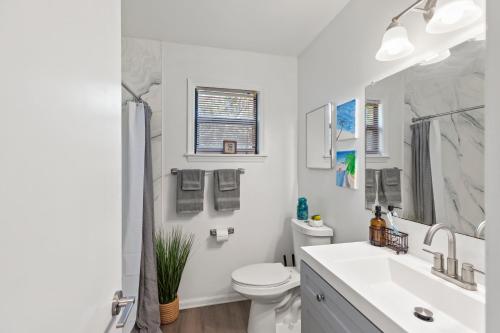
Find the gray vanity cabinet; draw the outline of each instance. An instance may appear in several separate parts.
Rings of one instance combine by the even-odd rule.
[[[381,331],[353,306],[340,294],[324,280],[312,269],[307,264],[301,261],[301,285],[302,313],[302,332],[309,333],[381,333]]]

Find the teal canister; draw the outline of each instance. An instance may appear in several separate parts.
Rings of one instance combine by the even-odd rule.
[[[308,207],[307,200],[305,197],[301,197],[298,199],[297,210],[297,219],[300,220],[308,220],[309,216],[308,211]]]

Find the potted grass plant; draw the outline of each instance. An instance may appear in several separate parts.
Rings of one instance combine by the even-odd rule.
[[[178,318],[179,312],[179,299],[177,295],[182,275],[194,241],[194,235],[183,233],[182,228],[176,227],[167,232],[163,231],[157,232],[155,236],[156,244],[157,274],[159,303],[160,303],[160,310],[161,324],[165,325],[173,322]]]

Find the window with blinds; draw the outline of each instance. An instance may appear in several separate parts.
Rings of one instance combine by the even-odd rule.
[[[374,155],[383,155],[383,131],[381,110],[381,106],[380,102],[376,101],[368,101],[366,104],[366,110],[365,115],[366,117],[365,122],[366,152],[367,154]]]
[[[228,89],[205,87],[196,87],[195,94],[195,153],[223,153],[223,140],[237,141],[236,149],[238,154],[258,154],[258,144],[257,140],[258,122],[257,104],[258,93],[255,91]]]

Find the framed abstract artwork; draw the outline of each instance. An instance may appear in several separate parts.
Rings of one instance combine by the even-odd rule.
[[[358,137],[357,128],[357,112],[356,107],[357,103],[356,98],[345,103],[341,104],[336,107],[336,141],[339,141],[355,139]]]
[[[340,187],[353,189],[357,189],[357,154],[355,150],[347,150],[343,151],[336,151],[336,165],[335,169],[336,175],[336,185]]]

